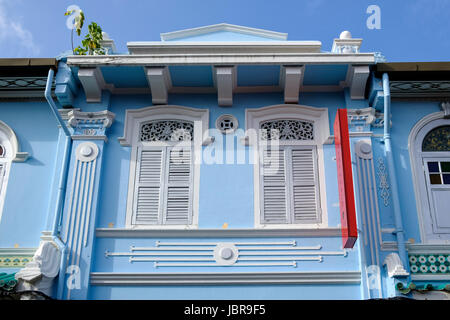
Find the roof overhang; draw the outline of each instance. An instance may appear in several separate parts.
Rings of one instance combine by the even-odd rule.
[[[158,66],[181,65],[256,65],[260,64],[273,65],[273,64],[286,65],[321,64],[338,64],[369,65],[375,62],[373,53],[342,54],[324,53],[295,53],[291,52],[285,53],[248,53],[224,53],[220,52],[202,53],[187,53],[177,52],[179,53],[124,55],[86,56],[67,56],[67,65],[83,67],[112,66],[128,65],[131,66]]]
[[[57,60],[53,58],[6,58],[0,59],[0,98],[26,98],[43,97],[49,69],[57,70]]]
[[[382,77],[383,72],[389,75],[391,94],[393,98],[400,98],[437,99],[446,99],[450,98],[450,62],[407,62],[403,63],[380,63],[375,65],[374,72],[376,77]]]

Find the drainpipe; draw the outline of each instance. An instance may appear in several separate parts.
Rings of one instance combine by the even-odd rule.
[[[65,142],[65,147],[63,157],[63,164],[59,179],[58,192],[57,197],[56,210],[53,221],[52,226],[52,235],[57,237],[58,231],[59,221],[61,216],[65,191],[68,167],[70,155],[72,144],[71,135],[66,125],[59,114],[58,109],[55,103],[52,98],[51,93],[51,87],[53,80],[54,73],[53,69],[50,69],[48,75],[46,87],[45,92],[45,97],[49,103],[50,107],[54,114],[66,137]]]
[[[405,269],[408,270],[409,268],[408,260],[406,256],[406,251],[404,234],[400,203],[399,200],[398,188],[392,150],[390,131],[390,115],[391,99],[388,73],[384,73],[382,77],[383,82],[384,104],[384,136],[385,154],[388,166],[389,177],[392,193],[392,197],[394,209],[395,226],[396,228],[395,232],[397,240],[399,256]]]
[[[62,299],[63,287],[65,277],[61,275],[65,272],[65,267],[66,261],[65,257],[66,251],[66,247],[63,242],[59,239],[58,235],[60,219],[62,215],[63,206],[66,188],[66,183],[68,171],[70,155],[72,146],[72,141],[70,132],[59,114],[56,104],[53,100],[51,94],[51,90],[54,74],[54,70],[50,68],[48,75],[45,91],[45,97],[58,122],[66,136],[65,141],[62,167],[59,178],[59,181],[56,207],[53,221],[51,231],[52,238],[59,248],[61,252],[61,258],[57,289],[57,299]]]

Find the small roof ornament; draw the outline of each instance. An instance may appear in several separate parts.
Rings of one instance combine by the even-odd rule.
[[[342,32],[341,31],[339,38],[340,39],[334,39],[332,50],[333,53],[348,54],[360,53],[359,52],[362,41],[362,39],[356,39],[352,38],[351,32],[346,30]]]

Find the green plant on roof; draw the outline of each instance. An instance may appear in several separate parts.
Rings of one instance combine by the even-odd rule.
[[[72,29],[71,37],[72,45],[72,50],[74,54],[79,55],[87,55],[85,54],[94,55],[103,55],[106,53],[104,48],[101,45],[101,41],[103,40],[102,29],[97,23],[93,22],[88,26],[88,32],[82,41],[82,46],[74,48],[73,41],[73,30],[75,29],[79,37],[81,34],[81,30],[83,27],[85,19],[84,13],[80,10],[74,21],[74,29]],[[73,14],[75,10],[65,11],[65,16]]]

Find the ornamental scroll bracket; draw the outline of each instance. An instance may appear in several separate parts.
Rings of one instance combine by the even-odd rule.
[[[77,140],[102,140],[107,141],[107,138],[105,134],[106,129],[111,126],[115,118],[115,114],[111,112],[106,110],[98,112],[84,112],[73,110],[68,113],[68,124],[73,128],[73,132],[72,139]]]

